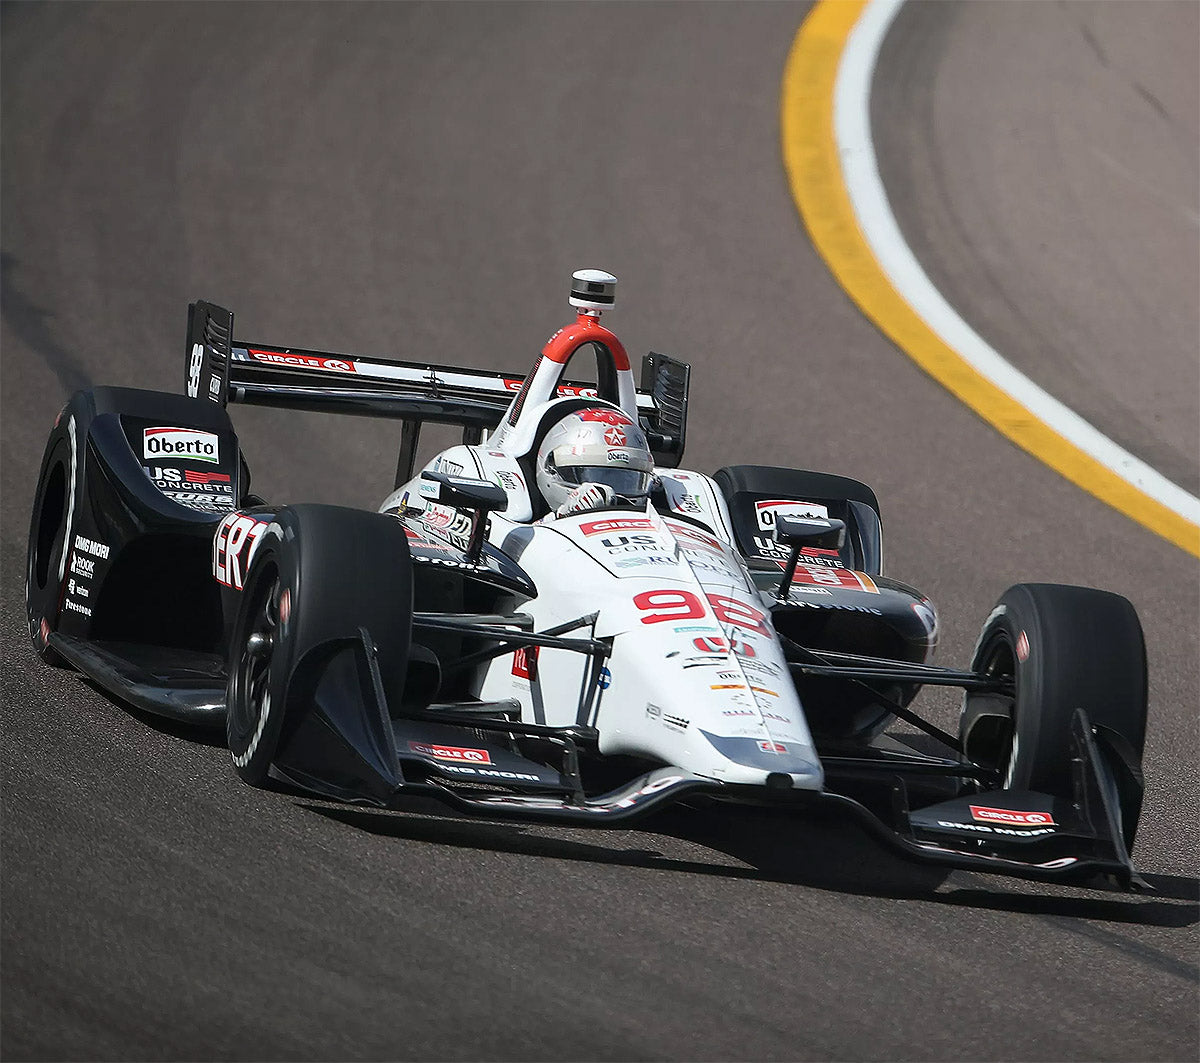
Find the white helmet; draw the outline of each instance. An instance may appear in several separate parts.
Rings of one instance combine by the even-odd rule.
[[[537,484],[551,511],[561,506],[576,487],[584,483],[599,483],[608,486],[616,495],[626,498],[640,498],[648,493],[653,467],[653,459],[642,431],[629,416],[614,407],[593,407],[572,412],[553,425],[544,437],[537,456],[536,471]]]

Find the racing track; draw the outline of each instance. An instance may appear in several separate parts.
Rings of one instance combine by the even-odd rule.
[[[7,5],[3,6],[3,879],[0,1054],[5,1058],[1196,1059],[1197,579],[1192,559],[1043,469],[954,403],[861,319],[808,246],[788,195],[778,152],[778,74],[804,8],[784,6]],[[921,587],[942,606],[944,662],[964,660],[979,624],[1004,586],[1028,578],[1109,586],[1134,600],[1146,625],[1152,681],[1148,804],[1134,857],[1158,892],[1129,896],[909,870],[827,823],[808,827],[671,813],[640,831],[594,832],[480,823],[421,806],[408,816],[359,812],[237,784],[220,745],[121,709],[69,674],[36,667],[22,628],[21,578],[28,507],[44,436],[69,389],[95,381],[178,389],[185,303],[200,295],[234,306],[242,335],[289,343],[519,369],[564,316],[568,272],[589,263],[622,278],[613,326],[631,348],[670,351],[695,365],[689,466],[773,460],[860,476],[878,489],[888,528],[888,571]],[[1037,366],[1047,387],[1090,381],[1082,397],[1099,426],[1195,487],[1195,285],[1139,284],[1141,362],[1127,389],[1129,337],[1101,317],[1134,279],[1108,268],[1134,245],[1175,279],[1196,268],[1196,50],[1128,46],[1131,23],[1084,5],[1035,5],[995,33],[998,5],[948,6],[936,33],[921,8],[903,12],[882,59],[879,152],[902,226],[931,268],[963,276],[946,294],[997,342],[1037,333]],[[263,495],[373,505],[391,479],[396,439],[379,425],[239,410],[234,417]],[[1052,85],[1060,128],[1103,130],[1106,157],[1156,178],[1176,221],[1170,237],[1111,182],[1079,183],[1077,144],[1019,135]],[[1053,286],[1033,284],[1029,230],[1017,226],[1032,172],[1048,196],[1070,197],[1090,225],[1055,229]],[[1153,95],[1175,134],[1150,136],[1091,88],[1115,70]],[[1137,24],[1172,41],[1196,40],[1194,5],[1140,5]],[[1019,150],[991,150],[1002,122]]]

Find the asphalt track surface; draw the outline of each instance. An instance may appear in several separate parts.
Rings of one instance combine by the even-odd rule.
[[[5,1059],[1195,1059],[1197,1055],[1197,568],[1190,558],[1041,467],[957,404],[864,322],[810,249],[787,191],[778,149],[778,80],[802,5],[3,5],[3,829],[0,1052]],[[942,663],[963,662],[994,599],[1013,581],[1046,580],[1110,587],[1134,600],[1146,629],[1152,682],[1147,806],[1134,857],[1157,892],[1134,896],[910,869],[839,826],[669,813],[640,830],[601,832],[474,822],[419,805],[409,814],[369,814],[239,784],[219,743],[120,708],[69,673],[37,666],[24,633],[21,585],[28,511],[45,434],[70,390],[98,382],[178,390],[185,304],[203,296],[234,307],[241,336],[296,345],[520,370],[565,315],[566,277],[579,265],[601,265],[622,278],[612,324],[632,350],[666,350],[694,364],[689,467],[760,461],[836,471],[872,482],[884,505],[889,573],[922,587],[942,609]],[[1132,281],[1113,265],[1132,246],[1178,280],[1196,269],[1195,48],[1127,49],[1132,22],[1095,5],[1023,5],[1020,19],[977,5],[940,5],[941,32],[918,34],[919,9],[902,13],[879,74],[896,79],[876,117],[882,163],[902,225],[937,277],[985,266],[990,284],[947,285],[960,311],[1017,361],[1030,356],[1006,342],[1037,331],[1037,370],[1065,401],[1078,394],[1099,426],[1195,486],[1195,284],[1139,283],[1138,373],[1126,389],[1130,339],[1106,317]],[[261,494],[373,506],[391,481],[396,434],[372,422],[233,411]],[[1103,128],[1113,169],[1150,174],[1178,219],[1174,227],[1132,210],[1101,180],[1078,196],[1076,144],[1017,137],[1023,151],[995,151],[996,122],[1031,129],[1053,84],[1060,128]],[[1115,55],[1191,143],[1155,136],[1062,71],[1100,79]],[[1043,261],[1020,226],[1033,167],[1046,195],[1074,195],[1085,229],[1062,217]],[[1195,5],[1150,5],[1133,21],[1171,42],[1195,35]],[[950,725],[955,702],[933,699],[936,718]],[[951,176],[927,182],[916,163]],[[955,226],[922,224],[952,210]]]

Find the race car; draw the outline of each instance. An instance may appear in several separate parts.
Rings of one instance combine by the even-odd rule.
[[[46,446],[31,522],[26,593],[30,637],[43,661],[72,666],[125,703],[178,720],[224,727],[236,774],[254,786],[272,779],[325,798],[393,809],[411,794],[434,796],[463,813],[597,826],[634,820],[672,802],[842,810],[907,859],[1051,881],[1141,883],[1130,859],[1142,798],[1147,679],[1142,627],[1129,601],[1106,591],[1041,583],[1012,586],[985,621],[968,668],[934,666],[938,612],[922,593],[884,574],[882,523],[874,491],[843,475],[739,464],[708,473],[682,469],[691,367],[657,352],[644,356],[639,387],[624,345],[600,319],[615,303],[616,278],[596,269],[572,276],[573,321],[552,336],[526,375],[293,349],[235,339],[232,312],[202,300],[188,307],[185,395],[112,387],[78,391],[59,414]],[[233,402],[399,419],[403,429],[394,485],[376,512],[308,503],[274,504],[256,496],[226,407]],[[924,719],[911,705],[925,685],[961,687],[964,699],[956,735]],[[459,425],[463,441],[417,465],[422,423]],[[567,367],[585,347],[595,355],[595,382],[566,379]],[[897,720],[925,734],[925,743],[887,732]]]

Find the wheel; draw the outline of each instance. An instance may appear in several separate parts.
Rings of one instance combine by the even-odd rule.
[[[61,612],[62,593],[70,551],[69,539],[80,492],[77,434],[73,416],[61,416],[48,439],[34,500],[28,544],[26,578],[26,601],[29,632],[36,652],[43,661],[58,666],[67,664],[47,643],[48,635],[58,629]]]
[[[1003,789],[1032,790],[1060,797],[1072,797],[1071,719],[1076,707],[1084,708],[1092,725],[1115,734],[1140,768],[1147,716],[1147,675],[1144,636],[1133,604],[1119,595],[1094,589],[1048,584],[1019,584],[1006,591],[983,627],[972,661],[972,671],[1011,681],[1013,696],[966,694],[958,734],[968,759],[1001,772]],[[1132,848],[1142,797],[1139,773],[1116,772],[1127,848]]]
[[[232,630],[229,656],[226,733],[235,770],[248,783],[262,786],[285,733],[290,711],[303,700],[319,656],[316,652],[331,640],[357,636],[359,628],[366,628],[374,643],[388,706],[400,706],[407,671],[412,619],[412,581],[406,534],[395,517],[324,505],[298,505],[280,510],[257,544]]]

